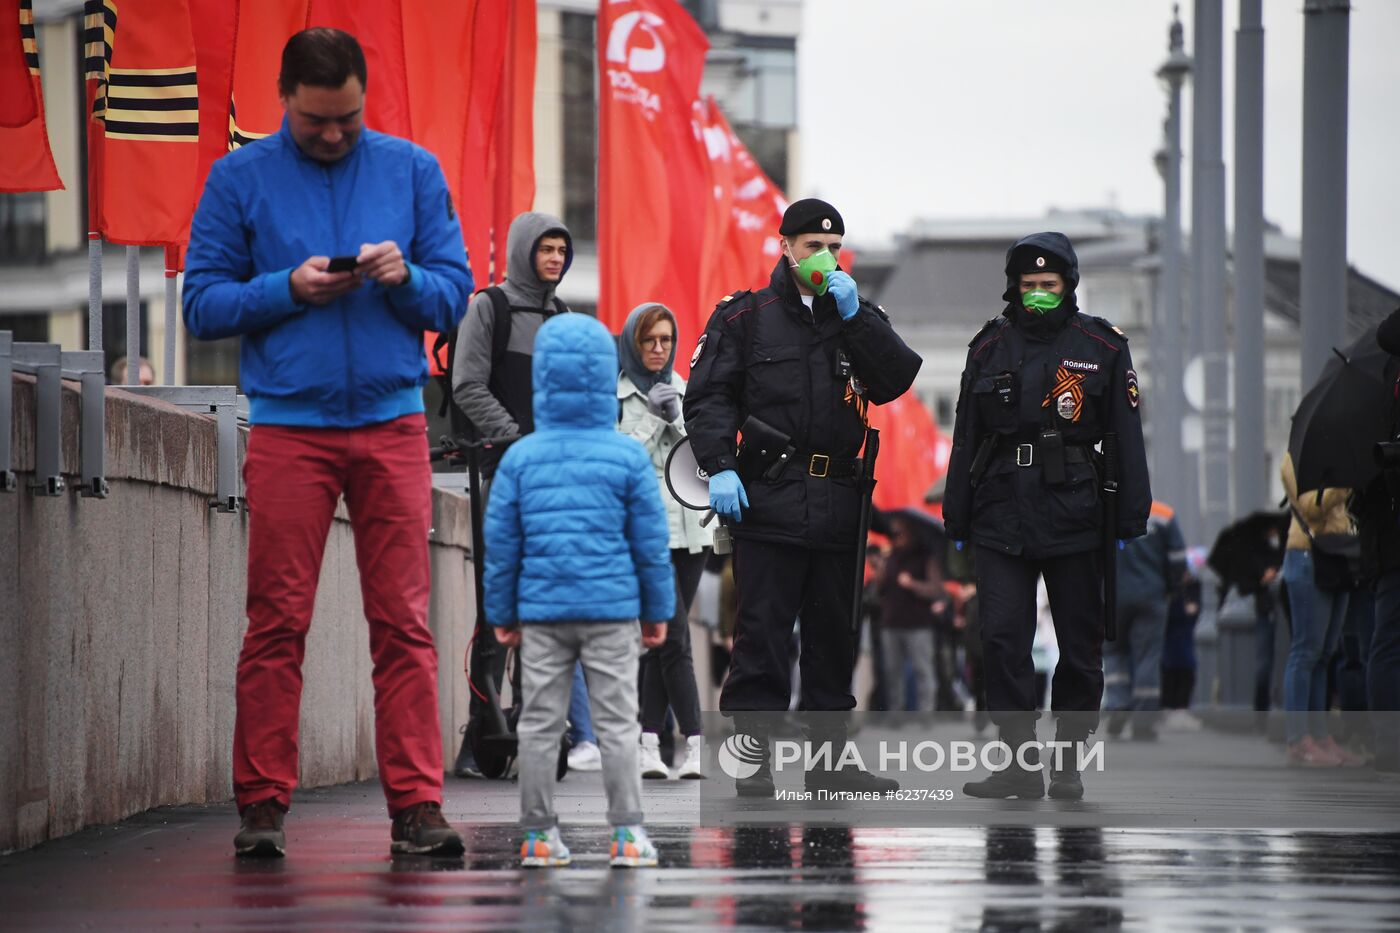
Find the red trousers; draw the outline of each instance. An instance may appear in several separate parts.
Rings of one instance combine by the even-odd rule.
[[[298,778],[298,732],[304,648],[329,529],[339,497],[344,494],[350,515],[373,665],[378,769],[391,815],[421,801],[441,801],[443,767],[437,691],[437,656],[427,621],[430,585],[428,540],[431,518],[431,483],[424,416],[418,413],[379,425],[347,430],[255,426],[250,433],[244,474],[249,508],[247,628],[238,665],[233,777],[238,808],[270,798],[287,809]]]

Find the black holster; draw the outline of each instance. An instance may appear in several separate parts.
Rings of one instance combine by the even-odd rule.
[[[741,437],[736,454],[737,471],[743,480],[761,479],[776,480],[796,454],[791,438],[751,414],[739,429]]]

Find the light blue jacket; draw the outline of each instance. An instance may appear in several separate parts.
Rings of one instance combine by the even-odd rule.
[[[650,456],[639,442],[616,432],[618,361],[614,339],[597,319],[568,312],[546,321],[537,334],[532,371],[535,431],[509,447],[498,467],[485,516],[485,610],[488,621],[498,626],[539,622],[669,620],[674,613],[675,599],[667,518]]]
[[[441,170],[433,154],[406,140],[365,129],[351,151],[336,163],[323,163],[304,155],[294,142],[285,121],[279,133],[242,147],[214,163],[193,220],[183,296],[185,326],[201,340],[241,336],[240,376],[254,424],[349,428],[384,422],[423,410],[421,388],[428,378],[423,331],[451,332],[463,317],[473,288],[460,228]],[[409,282],[394,288],[367,281],[360,289],[320,307],[297,302],[292,295],[289,274],[311,256],[358,255],[362,243],[397,242],[410,268]]]

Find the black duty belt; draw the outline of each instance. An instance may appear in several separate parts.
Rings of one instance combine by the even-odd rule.
[[[800,452],[793,459],[800,468],[804,465],[808,475],[819,478],[853,478],[859,476],[861,472],[862,462],[860,458],[837,458],[821,453]]]
[[[1018,467],[1029,467],[1037,465],[1040,461],[1037,445],[1032,442],[1016,442],[1013,438],[1005,437],[997,444],[996,459],[1012,459]],[[1091,463],[1092,448],[1084,445],[1065,444],[1063,448],[1065,463]]]

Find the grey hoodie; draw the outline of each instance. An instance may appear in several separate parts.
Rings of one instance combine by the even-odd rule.
[[[507,245],[507,277],[501,286],[512,308],[540,308],[539,313],[513,311],[507,352],[532,355],[537,332],[546,318],[545,310],[551,308],[556,285],[542,282],[536,272],[534,258],[540,239],[547,235],[563,235],[568,242],[564,270],[566,274],[574,256],[569,231],[558,217],[540,212],[528,212],[515,217],[510,227]],[[473,298],[459,328],[452,374],[453,400],[484,436],[499,437],[518,433],[519,427],[501,402],[490,390],[492,371],[492,352],[495,318],[490,299],[482,290]]]

